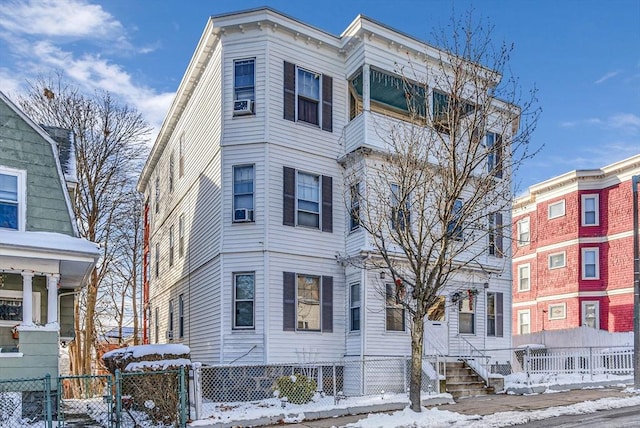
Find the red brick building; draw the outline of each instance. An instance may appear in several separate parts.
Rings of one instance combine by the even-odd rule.
[[[633,331],[633,245],[632,176],[640,174],[640,154],[600,169],[573,171],[529,187],[528,195],[517,198],[513,206],[513,333],[520,334],[587,326],[612,332]]]

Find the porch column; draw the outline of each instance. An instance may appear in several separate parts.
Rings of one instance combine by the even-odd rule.
[[[22,272],[23,284],[23,297],[22,301],[23,311],[22,325],[33,325],[33,310],[32,306],[33,302],[32,287],[33,273],[28,273]]]
[[[57,293],[59,281],[59,274],[52,274],[47,276],[47,288],[48,292],[47,309],[47,324],[49,325],[58,322],[58,314]]]

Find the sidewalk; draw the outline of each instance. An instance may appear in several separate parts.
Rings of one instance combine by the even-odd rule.
[[[569,406],[581,402],[598,400],[604,398],[625,398],[630,396],[622,386],[608,386],[589,389],[577,389],[552,393],[519,395],[500,394],[462,398],[453,404],[443,404],[435,406],[426,406],[466,415],[477,415],[484,416],[508,411],[525,412],[561,406]],[[342,416],[313,420],[305,420],[299,423],[267,425],[263,428],[320,428],[343,427],[366,417],[366,414]],[[243,426],[241,422],[233,426]]]

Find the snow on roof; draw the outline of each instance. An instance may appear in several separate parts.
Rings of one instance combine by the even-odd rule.
[[[65,252],[82,253],[96,257],[99,255],[99,246],[96,244],[83,238],[78,238],[71,236],[58,233],[48,232],[40,232],[5,230],[0,230],[0,247],[32,248],[37,250],[41,250],[55,252]]]
[[[186,354],[190,354],[190,349],[188,346],[180,344],[152,344],[150,345],[139,345],[116,349],[112,351],[108,352],[103,355],[103,358],[109,358],[115,356],[124,356],[126,355],[135,358],[140,358],[145,356],[154,354],[163,355],[171,354],[175,355]],[[159,363],[159,361],[154,361],[154,363]]]

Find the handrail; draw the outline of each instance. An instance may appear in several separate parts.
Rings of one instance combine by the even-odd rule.
[[[488,361],[490,357],[486,355],[479,350],[464,337],[458,334],[457,337],[463,341],[467,349],[464,350],[467,355],[460,355],[459,357],[470,367],[484,380],[487,385],[489,384],[489,373],[480,360]]]

